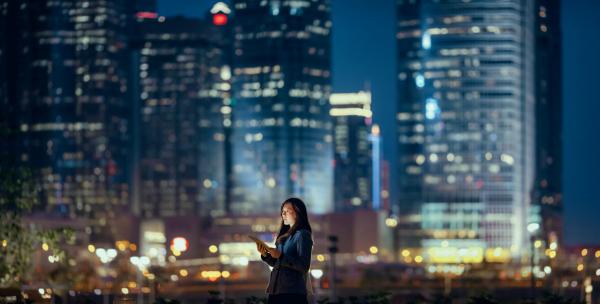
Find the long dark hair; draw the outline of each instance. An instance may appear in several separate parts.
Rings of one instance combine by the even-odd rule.
[[[296,213],[296,221],[293,226],[285,225],[282,217],[279,232],[276,239],[277,244],[281,243],[286,240],[289,236],[293,235],[297,230],[306,229],[312,234],[312,229],[309,222],[306,206],[304,202],[300,198],[292,197],[287,199],[281,204],[280,211],[280,217],[283,210],[284,205],[289,203],[292,207]]]

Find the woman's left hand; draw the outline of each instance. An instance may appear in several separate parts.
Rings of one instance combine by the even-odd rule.
[[[267,249],[267,250],[272,257],[277,259],[281,256],[281,252],[278,249],[270,247],[268,248]]]

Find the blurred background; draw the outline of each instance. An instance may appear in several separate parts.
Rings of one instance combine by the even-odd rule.
[[[310,275],[315,296],[310,301],[370,303],[565,303],[569,300],[600,304],[600,202],[594,188],[600,186],[600,153],[598,83],[595,71],[600,69],[599,2],[592,0],[297,0],[0,0],[0,301],[48,303],[261,303],[270,273],[247,235],[255,235],[271,244],[280,226],[279,207],[286,198],[296,196],[307,202],[315,243]]]

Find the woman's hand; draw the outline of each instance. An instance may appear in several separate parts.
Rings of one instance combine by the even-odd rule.
[[[281,252],[277,249],[275,248],[269,247],[265,250],[274,258],[277,259],[281,256]]]
[[[257,246],[257,250],[262,256],[266,256],[268,252],[266,248],[257,243],[256,246]]]

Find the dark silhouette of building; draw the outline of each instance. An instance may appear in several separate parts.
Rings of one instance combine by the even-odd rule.
[[[187,215],[209,215],[216,216],[224,214],[227,184],[225,171],[227,138],[225,129],[231,125],[231,106],[230,89],[231,70],[227,61],[229,52],[224,24],[217,24],[208,20],[179,17],[167,18],[146,12],[139,12],[137,16],[136,29],[134,36],[134,55],[133,74],[135,78],[136,122],[136,157],[134,209],[145,217],[163,217]]]
[[[127,31],[131,7],[124,1],[113,0],[97,1],[6,1],[0,1],[2,35],[0,48],[2,65],[0,75],[2,104],[9,104],[11,131],[17,132],[10,143],[14,158],[21,165],[31,169],[40,193],[40,200],[46,211],[73,217],[83,216],[95,219],[94,229],[108,231],[104,226],[119,210],[128,208],[129,196],[128,171],[129,109],[127,73],[128,66]]]
[[[562,60],[561,43],[562,35],[560,25],[560,0],[545,1],[539,0],[536,4],[535,18],[536,22],[534,30],[536,41],[535,78],[536,100],[535,118],[536,122],[536,149],[535,172],[536,176],[532,201],[534,208],[534,214],[538,214],[542,223],[542,234],[547,243],[556,242],[562,244],[563,211],[562,184],[562,144],[563,140],[562,121]]]

